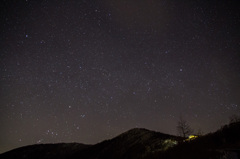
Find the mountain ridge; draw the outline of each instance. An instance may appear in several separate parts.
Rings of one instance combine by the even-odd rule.
[[[166,139],[171,139],[175,141],[181,140],[184,138],[175,136],[149,130],[142,128],[133,128],[135,129],[130,129],[130,130],[119,135],[112,139],[104,141],[92,146],[89,151],[94,151],[97,155],[97,158],[113,158],[117,159],[124,158],[140,158],[147,155],[150,151],[164,149],[168,149],[166,148],[167,144],[163,144]],[[91,156],[91,153],[90,156],[85,156],[83,157],[90,158],[95,158],[96,156]],[[80,152],[80,154],[75,156],[81,156],[82,152]]]
[[[106,159],[110,158],[121,159],[140,159],[145,159],[152,158],[150,159],[164,158],[168,159],[175,158],[183,158],[187,159],[194,158],[210,158],[214,159],[220,158],[224,155],[229,154],[235,156],[235,159],[240,158],[240,122],[236,122],[222,127],[222,128],[215,132],[197,138],[193,140],[185,140],[185,138],[149,130],[142,128],[137,128],[131,129],[111,139],[103,141],[94,145],[88,145],[76,143],[45,144],[32,145],[19,148],[0,154],[1,159],[17,158],[21,159],[25,158],[46,159],[58,158],[61,159],[70,158],[75,159],[79,158],[86,159]]]

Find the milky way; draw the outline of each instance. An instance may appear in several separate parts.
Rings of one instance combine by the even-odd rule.
[[[237,1],[231,0],[216,0],[208,1],[200,0],[185,2],[175,0],[171,1],[163,0],[136,0],[68,1],[44,1],[18,0],[8,1],[1,1],[0,80],[1,88],[0,123],[0,152],[26,145],[42,143],[75,142],[93,144],[113,137],[131,128],[140,127],[171,134],[176,135],[176,124],[180,116],[187,120],[191,127],[196,130],[201,129],[205,134],[214,131],[227,123],[230,116],[236,114],[240,114],[240,31],[240,13]]]

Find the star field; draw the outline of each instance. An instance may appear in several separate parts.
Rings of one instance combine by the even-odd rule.
[[[240,15],[239,6],[236,0],[205,1],[199,0],[188,2],[157,0],[143,1],[128,0],[78,1],[33,1],[29,0],[21,1],[11,1],[3,0],[1,4],[0,77],[1,92],[0,115],[0,153],[21,146],[40,143],[75,142],[93,144],[111,138],[131,128],[140,127],[176,135],[176,124],[180,116],[186,119],[191,127],[196,130],[201,129],[206,133],[214,131],[227,122],[229,117],[234,114],[240,115],[240,31]]]

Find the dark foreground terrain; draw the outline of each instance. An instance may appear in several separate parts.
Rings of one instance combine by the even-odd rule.
[[[15,149],[0,155],[0,159],[10,159],[14,158],[21,159],[88,159],[141,159],[139,158],[148,159],[171,159],[175,158],[180,159],[182,158],[187,159],[217,159],[221,158],[228,159],[240,159],[240,122],[236,122],[225,126],[216,132],[205,135],[192,140],[187,140],[184,138],[165,134],[144,129],[132,129],[110,140],[104,141],[95,145],[87,145],[75,143],[71,143],[67,144],[63,143],[57,144],[43,144],[27,146]]]

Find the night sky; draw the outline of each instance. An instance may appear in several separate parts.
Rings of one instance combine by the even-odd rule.
[[[240,8],[237,0],[197,0],[193,1],[165,0],[68,0],[64,1],[48,0],[35,1],[31,0],[1,0],[0,51],[0,153],[21,146],[42,143],[76,142],[90,144],[94,144],[113,137],[132,128],[139,127],[176,135],[177,131],[176,126],[180,116],[184,118],[194,130],[200,129],[205,133],[213,132],[228,122],[229,117],[234,114],[240,114]]]

